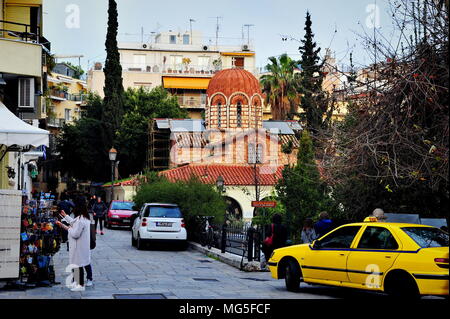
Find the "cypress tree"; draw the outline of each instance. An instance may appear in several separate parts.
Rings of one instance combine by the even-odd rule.
[[[108,19],[108,27],[105,45],[107,54],[104,71],[105,77],[104,95],[102,115],[102,120],[104,128],[104,146],[106,151],[114,145],[116,132],[120,126],[123,115],[123,97],[122,68],[120,62],[120,56],[118,50],[117,40],[118,26],[118,18],[117,5],[115,0],[109,0]]]
[[[320,59],[318,55],[320,51],[320,47],[316,48],[317,45],[314,41],[314,35],[311,28],[312,24],[310,13],[307,11],[305,26],[305,35],[299,50],[302,56],[300,62],[302,70],[302,76],[300,84],[300,92],[302,95],[301,102],[301,106],[305,112],[303,118],[312,134],[316,133],[322,126],[324,124],[323,117],[327,109],[327,103],[325,102],[324,93],[322,89],[323,75],[322,68],[324,63],[319,63]]]
[[[314,156],[314,149],[312,141],[308,131],[304,130],[301,134],[299,151],[297,155],[297,163],[294,167],[287,166],[282,173],[283,177],[276,186],[279,199],[286,209],[286,224],[290,235],[294,242],[298,242],[300,237],[301,228],[305,219],[309,217],[315,217],[319,214],[321,210],[330,208],[331,203],[326,194],[326,185],[322,182],[318,168]]]

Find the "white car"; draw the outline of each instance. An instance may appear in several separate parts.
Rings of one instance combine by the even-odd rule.
[[[135,218],[132,227],[132,245],[137,247],[139,250],[143,249],[145,244],[151,242],[174,242],[180,244],[183,248],[187,248],[187,233],[182,213],[177,205],[160,203],[145,203]]]

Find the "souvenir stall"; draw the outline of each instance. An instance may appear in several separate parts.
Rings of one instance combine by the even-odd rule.
[[[61,236],[60,228],[55,226],[57,210],[53,208],[53,200],[48,200],[25,200],[23,207],[22,205],[20,241],[19,276],[19,281],[14,284],[18,285],[22,285],[26,287],[47,286],[55,284],[55,274],[53,266],[53,255],[60,250]]]
[[[20,162],[21,156],[19,156],[19,161],[9,161],[9,170],[17,172],[19,174],[7,174],[12,179],[17,175],[17,180],[10,183],[11,189],[0,189],[0,281],[4,280],[20,282],[23,280],[32,283],[40,282],[44,278],[51,282],[51,270],[46,264],[50,265],[52,255],[57,251],[58,243],[58,234],[52,225],[53,217],[50,210],[45,205],[45,200],[42,208],[40,202],[29,201],[30,190],[22,189],[20,180],[24,178],[23,163]],[[49,132],[27,124],[12,113],[4,104],[0,102],[0,163],[7,153],[23,154],[33,147],[49,146]]]

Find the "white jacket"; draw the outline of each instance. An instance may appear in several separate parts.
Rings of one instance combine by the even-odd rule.
[[[71,225],[68,231],[69,247],[69,263],[78,267],[83,267],[89,265],[91,262],[90,239],[90,220],[87,219],[81,216],[74,218],[67,215],[64,219]]]

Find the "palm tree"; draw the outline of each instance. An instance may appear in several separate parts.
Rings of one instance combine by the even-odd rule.
[[[261,77],[260,82],[262,86],[262,91],[266,94],[265,102],[271,105],[272,120],[284,120],[292,117],[297,112],[297,108],[299,104],[298,86],[300,81],[300,73],[293,72],[298,68],[298,61],[293,60],[285,54],[282,54],[278,59],[274,57],[269,58],[270,63],[266,66],[269,73]]]

